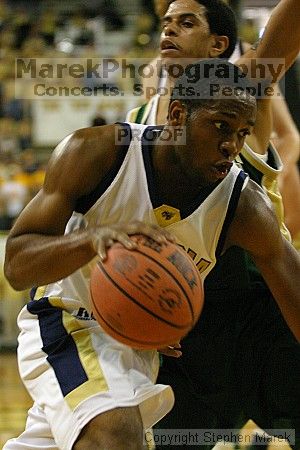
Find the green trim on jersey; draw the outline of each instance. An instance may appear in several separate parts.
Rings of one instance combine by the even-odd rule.
[[[260,159],[251,149],[246,143],[236,161],[250,177],[254,181],[262,187],[272,202],[282,234],[289,240],[291,240],[289,232],[284,223],[284,214],[282,200],[279,190],[277,181],[278,175],[282,169],[282,163],[279,156],[270,143],[268,150],[268,159],[267,163]],[[231,265],[233,270],[237,268],[237,262],[240,261],[240,267],[244,267],[235,278],[235,285],[237,290],[244,289],[251,282],[255,283],[258,281],[264,283],[263,279],[247,252],[240,251],[235,247],[225,253],[219,260],[212,273],[208,277],[207,284],[211,286],[215,283],[224,282],[224,274]],[[130,122],[145,124],[154,100],[154,96],[149,102],[129,112],[127,116]]]
[[[147,103],[146,103],[141,106],[131,110],[128,114],[127,117],[128,122],[130,122],[140,124],[145,124],[146,120],[148,116],[149,112],[152,103],[151,101]]]
[[[282,200],[278,185],[277,178],[282,169],[282,163],[279,156],[270,142],[268,150],[268,162],[264,163],[250,148],[246,143],[237,159],[237,163],[240,163],[243,169],[250,177],[254,181],[263,188],[272,202],[282,234],[291,242],[290,234],[284,223],[284,214]],[[145,124],[154,100],[154,96],[150,101],[132,110],[128,114],[128,121],[136,123]]]

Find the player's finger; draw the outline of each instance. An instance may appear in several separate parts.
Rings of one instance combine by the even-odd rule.
[[[166,242],[169,241],[175,243],[176,243],[176,239],[175,236],[170,233],[163,228],[162,228],[157,225],[151,225],[151,230],[158,239],[161,239]]]
[[[118,241],[120,243],[126,248],[130,250],[133,249],[134,249],[137,247],[137,243],[130,239],[130,236],[124,232],[116,231],[112,231],[111,233],[110,240]]]
[[[100,238],[97,242],[97,247],[96,249],[99,256],[101,260],[101,261],[105,261],[107,257],[106,247],[105,245],[105,241],[101,239]]]
[[[180,349],[181,347],[181,346],[180,342],[176,342],[176,343],[169,345],[168,348],[175,349]]]
[[[169,346],[167,347],[159,348],[158,351],[162,354],[166,356],[168,356],[178,358],[181,356],[182,356],[182,352],[180,350],[176,350],[175,348]]]
[[[162,228],[157,225],[150,224],[146,224],[141,222],[135,222],[129,225],[129,232],[130,234],[135,233],[140,233],[145,235],[151,238],[159,243],[166,243],[169,242],[167,241],[176,242],[176,238],[168,232]]]
[[[106,245],[107,248],[111,247],[115,243],[113,239],[108,239]]]

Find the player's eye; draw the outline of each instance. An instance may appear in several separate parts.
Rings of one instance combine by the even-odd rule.
[[[218,129],[223,132],[230,132],[230,127],[228,123],[224,121],[216,121],[218,122],[214,122],[214,124],[216,127]]]
[[[250,130],[246,129],[242,130],[241,131],[240,129],[239,134],[241,137],[245,137],[251,134]]]
[[[162,20],[164,21],[161,21],[161,29],[165,28],[169,23],[170,22],[166,20]]]
[[[187,28],[192,28],[194,25],[194,23],[190,21],[189,21],[186,20],[182,22],[182,25]]]

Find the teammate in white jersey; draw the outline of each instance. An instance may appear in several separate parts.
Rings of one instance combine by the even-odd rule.
[[[227,62],[225,75],[219,74],[220,60],[212,60],[208,63],[214,68],[213,79],[222,88],[242,87],[229,98],[221,98],[220,93],[207,96],[211,83],[211,74],[193,83],[194,99],[182,100],[180,92],[189,82],[188,75],[178,80],[178,90],[174,89],[166,126],[157,131],[140,126],[113,125],[79,130],[59,144],[50,161],[43,188],[20,215],[8,237],[4,272],[14,288],[21,289],[39,285],[33,299],[20,313],[19,363],[21,376],[35,403],[24,433],[4,446],[5,450],[30,448],[89,449],[106,448],[128,450],[141,449],[143,445],[143,430],[151,426],[170,410],[174,401],[170,387],[155,384],[158,367],[157,351],[136,351],[108,337],[91,318],[88,285],[90,269],[96,256],[106,258],[106,248],[116,241],[131,249],[133,245],[129,235],[140,232],[158,241],[175,238],[187,249],[192,248],[198,261],[205,258],[206,264],[198,265],[204,277],[213,266],[218,256],[228,247],[239,246],[249,251],[265,278],[292,332],[300,341],[300,258],[280,232],[276,217],[264,192],[233,164],[255,122],[257,101],[247,91],[248,81],[240,77],[236,80],[237,68]],[[175,213],[171,224],[160,220],[173,214],[161,214],[166,209]],[[201,61],[190,68],[202,71],[208,61]],[[169,350],[173,356],[180,356],[178,350]]]

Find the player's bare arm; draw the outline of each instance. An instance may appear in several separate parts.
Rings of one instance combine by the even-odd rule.
[[[297,339],[300,341],[300,258],[298,253],[288,241],[281,235],[276,217],[270,202],[260,187],[250,180],[246,188],[243,192],[241,196],[236,215],[231,225],[228,237],[228,244],[240,246],[249,252],[264,278],[276,301],[287,323]]]
[[[255,50],[249,49],[244,55],[240,57],[236,63],[238,65],[241,63],[249,65],[249,58],[270,58],[275,60],[277,58],[285,58],[285,64],[284,71],[280,72],[280,77],[282,77],[285,71],[291,66],[300,50],[300,32],[299,28],[300,4],[298,0],[281,0],[277,6],[274,9],[268,22],[262,38]],[[294,33],[290,33],[292,29]]]
[[[285,70],[293,63],[300,50],[300,32],[299,27],[300,5],[298,0],[281,0],[277,6],[274,9],[268,22],[264,35],[256,50],[257,56],[259,58],[285,58],[286,67]]]
[[[72,214],[77,199],[91,191],[97,184],[103,175],[110,167],[114,159],[114,140],[109,139],[111,126],[100,129],[86,129],[77,131],[63,140],[55,149],[48,165],[46,178],[42,189],[23,211],[10,233],[7,243],[7,257],[5,263],[5,269],[7,277],[16,289],[26,288],[33,285],[48,282],[52,279],[65,276],[87,262],[96,254],[91,244],[89,233],[82,231],[67,236],[63,236],[66,224]],[[101,140],[106,138],[106,147],[100,152]],[[112,154],[108,159],[108,153]]]
[[[114,124],[100,128],[91,128],[79,130],[61,142],[55,150],[50,160],[44,185],[41,190],[22,212],[11,231],[8,238],[5,265],[5,272],[8,279],[14,288],[21,290],[37,285],[44,285],[63,278],[69,275],[87,263],[98,253],[103,260],[106,256],[106,248],[111,245],[113,241],[118,241],[128,248],[133,248],[135,244],[129,238],[129,234],[143,233],[159,241],[166,240],[166,236],[172,239],[167,232],[157,227],[151,226],[137,222],[130,224],[118,224],[107,227],[100,227],[86,228],[64,235],[65,227],[73,212],[77,200],[93,191],[115,162],[118,150],[115,144],[115,135]]]
[[[300,31],[299,27],[300,9],[300,2],[296,0],[281,0],[281,2],[275,7],[269,20],[263,36],[256,49],[250,49],[240,58],[235,63],[241,67],[247,66],[250,70],[252,58],[270,58],[269,63],[272,63],[273,67],[277,74],[272,77],[272,84],[280,80],[285,73],[295,60],[300,50]],[[264,153],[267,147],[272,126],[272,117],[270,101],[273,97],[263,98],[257,102],[258,106],[257,119],[254,131],[251,137],[247,138],[247,143],[259,153]],[[281,71],[277,73],[280,69],[276,62],[285,64]],[[255,69],[251,76],[258,77]],[[283,58],[284,62],[278,60]],[[295,32],[291,33],[291,30],[295,30]]]

